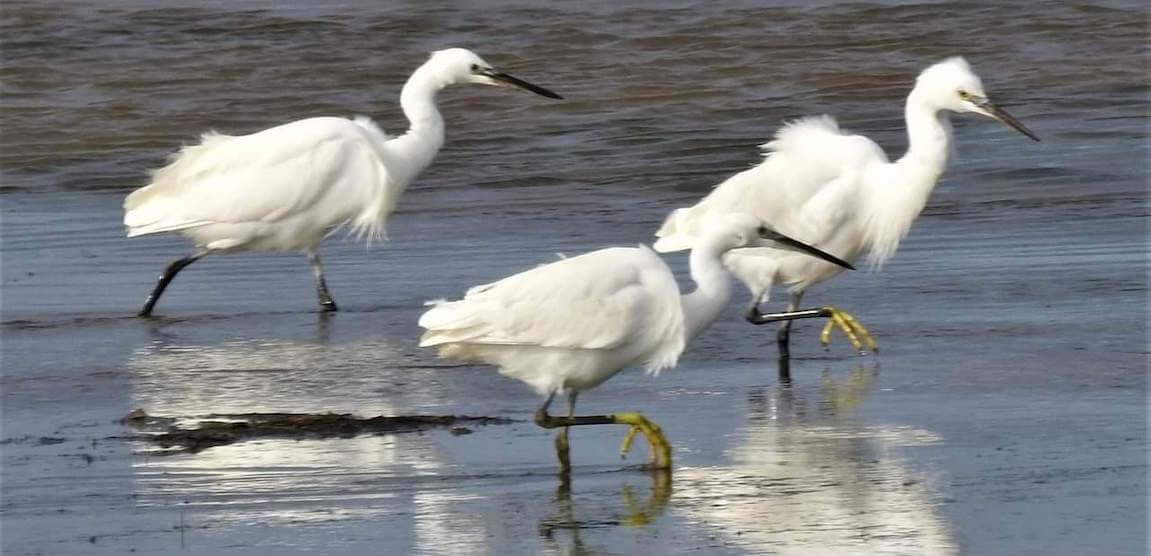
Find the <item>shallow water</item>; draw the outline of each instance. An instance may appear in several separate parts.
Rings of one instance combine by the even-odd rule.
[[[1,548],[5,554],[182,553],[588,554],[767,553],[910,554],[1136,554],[1146,548],[1146,284],[1147,162],[1146,9],[1137,2],[971,3],[681,3],[658,9],[642,3],[590,2],[548,8],[529,2],[436,3],[202,3],[193,9],[148,2],[8,2],[0,10],[4,35],[0,127],[3,347]],[[756,149],[785,118],[826,111],[897,153],[904,147],[900,103],[920,67],[951,54],[967,55],[993,97],[1045,139],[1037,144],[996,123],[975,117],[954,117],[957,156],[898,255],[880,272],[843,275],[809,292],[807,301],[845,306],[877,333],[882,356],[857,357],[839,336],[824,353],[811,323],[793,333],[793,383],[778,381],[771,330],[750,328],[738,318],[742,297],[661,377],[624,373],[581,399],[581,413],[639,409],[661,424],[673,442],[675,468],[668,478],[642,472],[643,448],[619,461],[620,429],[588,427],[572,432],[574,473],[570,485],[557,480],[549,434],[528,421],[538,398],[490,369],[444,364],[416,345],[421,304],[565,253],[648,240],[667,211],[697,198],[726,176],[757,162]],[[239,134],[310,115],[365,113],[395,132],[404,127],[395,104],[402,81],[432,48],[470,46],[498,67],[566,95],[563,103],[487,87],[457,87],[441,94],[449,140],[437,160],[400,201],[387,244],[371,248],[334,238],[323,247],[330,285],[344,312],[319,316],[305,259],[290,254],[206,258],[181,274],[149,321],[133,317],[159,269],[189,248],[175,237],[122,238],[119,203],[174,149],[208,128]],[[135,408],[177,417],[237,412],[484,415],[518,419],[514,424],[343,439],[250,441],[191,454],[159,455],[116,421]]]

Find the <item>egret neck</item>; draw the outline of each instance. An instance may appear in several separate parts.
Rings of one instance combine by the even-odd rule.
[[[879,171],[889,173],[882,179],[863,180],[865,184],[883,190],[864,193],[860,197],[868,208],[868,222],[865,228],[873,266],[879,266],[894,254],[900,242],[924,207],[947,163],[950,147],[952,130],[948,114],[929,101],[922,90],[916,88],[908,95],[905,111],[906,125],[909,143],[908,150],[900,159]]]
[[[389,171],[398,171],[404,174],[402,181],[406,182],[428,166],[444,142],[444,122],[436,104],[436,96],[439,91],[449,84],[434,65],[426,63],[415,71],[403,87],[400,98],[401,109],[409,122],[409,129],[405,134],[387,142],[386,146],[392,159],[404,162],[389,166]]]
[[[921,89],[916,88],[910,93],[906,101],[905,116],[909,144],[907,152],[897,163],[908,167],[906,176],[909,181],[929,191],[946,167],[950,147],[952,131],[949,115],[929,100]]]
[[[685,321],[685,342],[689,342],[708,326],[716,320],[730,298],[731,292],[731,284],[730,279],[722,263],[722,254],[727,250],[714,241],[696,245],[691,251],[689,261],[690,275],[697,288],[690,293],[681,295],[681,306]]]

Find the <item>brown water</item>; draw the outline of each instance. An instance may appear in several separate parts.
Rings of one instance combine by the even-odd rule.
[[[3,345],[0,532],[3,554],[531,554],[826,553],[849,554],[1140,554],[1146,547],[1147,16],[1142,2],[953,3],[681,2],[658,8],[642,2],[369,2],[311,3],[22,2],[3,2],[0,126]],[[614,455],[622,430],[589,427],[572,433],[575,468],[570,486],[557,480],[549,435],[528,422],[425,433],[310,440],[261,440],[162,457],[150,446],[117,438],[132,432],[115,421],[136,407],[176,417],[241,412],[478,415],[526,419],[540,400],[490,369],[443,365],[416,344],[421,303],[548,259],[554,254],[646,241],[669,209],[694,201],[722,178],[757,161],[757,148],[785,118],[828,111],[897,154],[904,148],[901,101],[920,68],[954,53],[967,56],[993,97],[1045,139],[1037,144],[996,123],[973,116],[955,118],[957,156],[899,254],[880,272],[846,274],[809,292],[809,302],[841,304],[877,333],[883,357],[854,356],[841,339],[822,353],[812,323],[793,333],[793,384],[778,382],[770,332],[740,322],[736,305],[662,377],[622,374],[580,400],[587,413],[637,408],[662,424],[673,442],[676,467],[670,477],[651,477]],[[149,321],[132,318],[161,266],[190,248],[175,237],[122,238],[119,203],[173,150],[208,129],[239,134],[312,115],[369,114],[392,132],[404,129],[396,103],[401,83],[432,49],[469,46],[498,67],[566,95],[563,103],[481,86],[451,88],[441,95],[449,141],[433,165],[402,198],[387,246],[371,248],[334,238],[323,247],[330,284],[344,311],[327,319],[317,314],[306,260],[293,254],[206,258],[181,274]]]

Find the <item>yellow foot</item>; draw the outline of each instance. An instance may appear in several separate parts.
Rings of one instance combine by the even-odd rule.
[[[630,450],[630,447],[637,432],[640,432],[640,428],[636,426],[629,427],[621,444],[620,451],[621,459],[625,459]]]
[[[636,433],[642,433],[649,443],[652,456],[652,466],[657,469],[669,469],[671,464],[670,446],[660,427],[647,419],[641,414],[637,412],[621,412],[610,415],[616,424],[631,425],[621,445],[621,457],[626,457]]]
[[[822,308],[829,313],[829,319],[823,328],[820,337],[821,346],[827,347],[833,327],[837,327],[843,331],[857,351],[870,351],[878,354],[876,343],[870,333],[855,317],[844,311],[832,306],[826,306]]]

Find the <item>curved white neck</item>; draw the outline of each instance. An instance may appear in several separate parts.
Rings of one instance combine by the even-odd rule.
[[[905,118],[909,143],[908,150],[896,163],[916,166],[919,171],[928,172],[934,181],[940,175],[946,166],[950,147],[952,130],[948,114],[924,98],[924,93],[914,88],[907,98],[905,109]]]
[[[685,319],[685,341],[689,342],[708,326],[716,320],[728,302],[731,295],[731,281],[722,263],[722,250],[713,243],[696,244],[691,252],[689,262],[691,277],[696,285],[696,289],[690,293],[681,296],[681,305]]]
[[[922,91],[914,88],[906,100],[905,115],[909,144],[907,152],[894,163],[877,170],[878,174],[865,181],[869,186],[882,190],[863,193],[862,199],[867,205],[866,240],[873,265],[880,265],[893,255],[900,242],[924,207],[947,163],[951,145],[951,126],[947,113],[928,101]]]
[[[409,121],[409,128],[406,133],[387,142],[387,147],[392,154],[404,163],[393,166],[403,171],[402,181],[407,182],[425,168],[432,160],[444,142],[444,123],[436,104],[436,94],[448,83],[429,66],[426,62],[413,73],[403,87],[400,98],[401,109]]]

